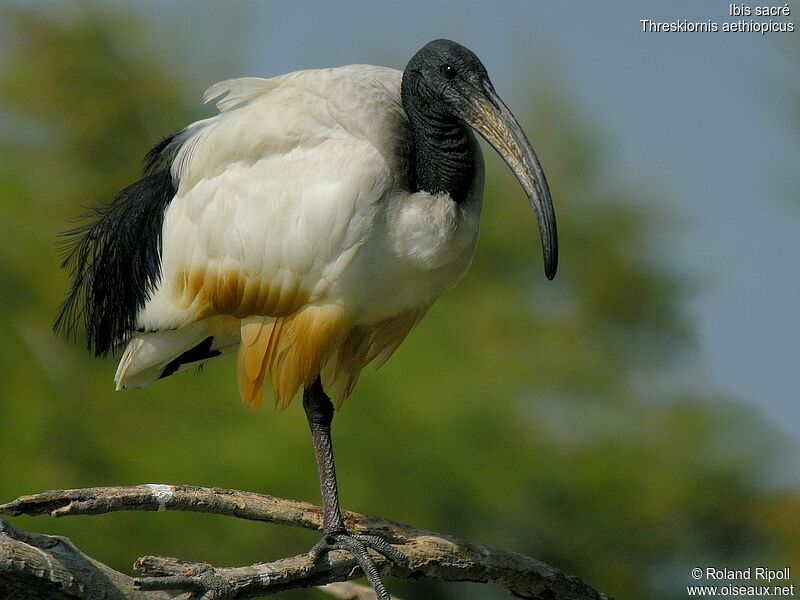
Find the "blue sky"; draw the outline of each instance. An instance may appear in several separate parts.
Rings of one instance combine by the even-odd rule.
[[[642,33],[640,19],[671,21],[733,21],[726,2],[694,2],[392,1],[292,2],[147,2],[139,5],[141,12],[157,17],[158,36],[187,36],[196,55],[188,57],[176,48],[176,67],[193,58],[201,74],[203,62],[226,56],[242,57],[242,62],[225,66],[230,75],[274,75],[298,69],[364,62],[381,62],[399,68],[425,41],[447,36],[473,49],[484,61],[498,90],[512,107],[521,104],[532,73],[555,73],[581,110],[608,139],[612,150],[610,180],[659,183],[657,191],[642,196],[659,198],[687,224],[680,236],[663,242],[681,269],[706,282],[689,307],[698,329],[700,363],[692,368],[712,388],[754,406],[780,430],[800,441],[800,267],[800,133],[786,91],[800,84],[800,47],[796,33]],[[793,15],[774,19],[800,24],[800,4],[789,2]]]

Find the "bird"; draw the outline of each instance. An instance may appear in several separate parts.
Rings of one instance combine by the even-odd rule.
[[[484,164],[476,133],[492,146],[515,174],[535,213],[541,240],[546,278],[554,278],[558,260],[557,230],[551,193],[541,165],[518,121],[498,95],[481,60],[468,48],[447,39],[431,40],[412,56],[403,71],[368,64],[298,71],[271,78],[244,77],[215,83],[205,93],[204,102],[216,101],[217,113],[162,139],[147,153],[142,177],[118,193],[109,203],[92,208],[82,224],[66,232],[69,245],[63,265],[73,281],[53,328],[73,337],[83,326],[89,350],[99,357],[122,352],[114,378],[117,389],[142,387],[225,354],[237,353],[237,385],[243,403],[257,409],[270,382],[276,406],[286,408],[302,389],[302,403],[312,437],[323,506],[322,538],[310,551],[317,559],[333,549],[350,550],[380,600],[390,599],[369,549],[401,564],[406,557],[379,536],[349,533],[340,509],[331,434],[333,415],[352,391],[364,367],[387,360],[440,295],[464,277],[475,251],[483,202]]]

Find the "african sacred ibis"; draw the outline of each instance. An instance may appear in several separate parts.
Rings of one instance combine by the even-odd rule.
[[[324,510],[323,539],[311,550],[316,557],[334,548],[351,550],[381,598],[389,598],[367,548],[401,561],[399,553],[379,537],[348,534],[340,511],[330,435],[333,408],[327,392],[341,405],[367,363],[386,361],[441,293],[455,285],[464,274],[475,250],[483,190],[482,154],[471,129],[483,136],[508,163],[528,196],[538,219],[547,278],[556,275],[557,237],[552,201],[542,169],[521,127],[497,95],[482,63],[471,51],[452,41],[435,39],[414,55],[403,72],[367,64],[296,72],[270,79],[244,78],[220,82],[207,90],[205,101],[217,99],[218,115],[196,122],[163,140],[148,153],[144,177],[120,192],[111,204],[97,209],[93,221],[73,232],[76,242],[66,262],[75,280],[55,327],[70,333],[83,320],[90,348],[98,357],[125,347],[115,377],[117,388],[140,387],[227,352],[238,351],[238,383],[242,400],[257,408],[269,378],[277,404],[286,407],[300,388],[314,444]]]

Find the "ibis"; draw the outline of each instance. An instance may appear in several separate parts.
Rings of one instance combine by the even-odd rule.
[[[348,533],[339,505],[331,436],[333,412],[350,395],[363,368],[386,361],[440,295],[465,275],[476,248],[484,184],[484,166],[475,131],[497,151],[517,177],[535,212],[542,244],[545,275],[552,280],[557,268],[557,232],[550,192],[542,168],[522,128],[496,92],[481,61],[468,48],[442,38],[428,43],[412,57],[403,71],[367,65],[300,71],[272,78],[238,78],[217,83],[206,90],[205,101],[215,101],[219,114],[196,122],[163,139],[147,154],[143,177],[118,193],[111,203],[94,209],[89,220],[69,233],[74,240],[64,264],[74,280],[56,322],[56,330],[71,334],[83,325],[90,350],[97,356],[122,352],[115,377],[116,389],[141,387],[224,354],[237,352],[238,391],[244,403],[257,408],[270,381],[276,405],[286,408],[299,391],[312,436],[323,504],[323,537],[310,551],[317,559],[334,548],[351,551],[381,600],[389,598],[369,549],[401,563],[404,556],[381,537]]]

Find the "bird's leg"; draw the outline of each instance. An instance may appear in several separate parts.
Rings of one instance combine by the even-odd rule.
[[[377,536],[348,533],[340,510],[331,435],[331,425],[334,409],[330,400],[323,390],[319,376],[312,386],[304,390],[303,405],[312,435],[323,505],[323,537],[312,549],[310,553],[316,558],[331,550],[340,549],[351,552],[376,592],[378,600],[390,600],[390,596],[382,582],[374,561],[367,550],[372,549],[393,561],[401,564],[406,562],[405,557],[385,540]]]
[[[304,390],[303,405],[311,432],[312,436],[320,484],[320,490],[323,503],[323,529],[326,534],[342,533],[346,531],[344,522],[339,505],[337,484],[331,436],[331,426],[334,409],[330,400],[323,390],[320,379],[318,377],[311,387]]]

